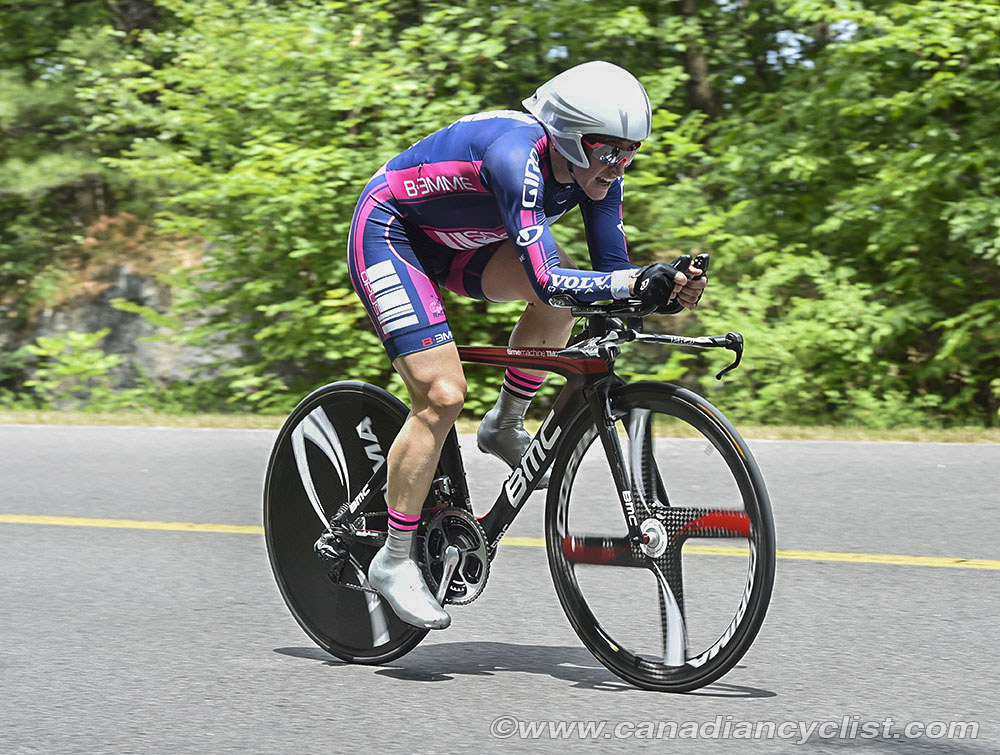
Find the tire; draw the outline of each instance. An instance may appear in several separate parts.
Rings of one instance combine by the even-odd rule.
[[[350,547],[350,560],[341,569],[314,554],[313,545],[326,528],[329,519],[343,503],[353,498],[383,462],[408,413],[407,407],[390,393],[366,383],[352,381],[329,384],[307,396],[293,411],[279,433],[269,461],[264,486],[264,529],[269,559],[279,589],[294,618],[314,642],[329,653],[350,663],[377,664],[389,662],[411,651],[428,633],[401,621],[380,597],[344,585],[361,586],[366,580],[367,568],[379,545],[357,542]],[[384,499],[378,511],[365,517],[364,529],[386,531],[387,523]]]
[[[612,391],[612,408],[632,486],[632,495],[640,528],[653,538],[643,547],[629,542],[627,526],[597,429],[589,413],[582,414],[565,433],[555,462],[546,502],[546,545],[550,568],[562,607],[581,641],[610,671],[634,685],[655,691],[688,692],[714,682],[728,672],[749,649],[764,620],[774,582],[775,538],[769,498],[759,469],[743,439],[721,413],[694,392],[666,383],[635,383]],[[690,541],[708,537],[734,540],[728,544],[697,544]]]

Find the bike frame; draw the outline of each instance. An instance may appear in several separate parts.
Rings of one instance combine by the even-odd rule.
[[[582,413],[589,411],[594,419],[611,471],[628,529],[628,539],[636,545],[643,542],[635,510],[629,478],[610,405],[610,391],[614,386],[625,384],[614,374],[613,367],[620,350],[618,337],[624,333],[625,339],[691,346],[698,348],[725,348],[736,352],[736,362],[718,374],[718,378],[739,364],[743,347],[742,336],[734,332],[722,336],[693,338],[670,335],[646,335],[639,332],[641,319],[632,319],[628,327],[608,315],[616,313],[596,306],[575,308],[574,315],[590,315],[588,327],[581,335],[588,343],[560,350],[520,348],[458,346],[459,358],[464,362],[547,371],[562,375],[567,381],[548,415],[504,484],[490,511],[479,519],[491,550],[495,547],[559,454],[563,435]],[[330,521],[330,525],[344,524],[374,506],[381,496],[387,480],[387,466],[382,464],[351,502],[345,503]],[[442,448],[441,465],[452,472],[457,479],[450,479],[452,500],[463,501],[470,510],[468,487],[456,435],[453,429]]]
[[[560,356],[560,350],[459,346],[458,351],[463,362],[548,371],[564,376],[567,381],[546,418],[514,469],[506,479],[498,496],[489,512],[479,519],[491,548],[501,539],[559,453],[560,438],[580,414],[589,410],[595,418],[613,473],[614,479],[629,526],[629,536],[641,540],[621,449],[611,416],[609,390],[617,379],[613,372],[615,353],[611,350],[599,357],[582,355],[578,357]],[[378,501],[385,484],[387,471],[383,464],[354,499],[339,510],[330,523],[345,522],[363,513]],[[449,481],[457,487],[457,499],[469,501],[464,469],[454,436],[450,436],[441,456],[448,455],[448,466],[461,473],[461,479]]]

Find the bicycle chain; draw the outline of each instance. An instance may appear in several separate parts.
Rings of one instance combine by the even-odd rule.
[[[336,582],[336,584],[342,587],[360,592],[373,594],[381,597],[377,590],[373,588],[360,586],[342,582]]]

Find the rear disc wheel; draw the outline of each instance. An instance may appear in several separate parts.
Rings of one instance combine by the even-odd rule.
[[[401,621],[387,604],[367,585],[367,567],[383,541],[387,526],[385,501],[353,522],[356,527],[383,536],[369,539],[357,538],[349,545],[347,558],[330,561],[319,557],[313,549],[317,540],[325,531],[329,520],[345,502],[352,500],[382,464],[409,411],[405,405],[389,393],[369,384],[351,381],[327,385],[310,394],[296,407],[280,431],[269,461],[264,488],[264,529],[269,558],[278,587],[292,615],[314,642],[332,655],[352,663],[376,664],[389,662],[412,650],[428,633]],[[430,494],[424,506],[431,506]]]

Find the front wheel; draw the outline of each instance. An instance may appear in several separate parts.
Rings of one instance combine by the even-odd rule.
[[[748,650],[764,620],[774,580],[775,538],[769,499],[760,471],[743,439],[721,413],[694,392],[666,383],[638,383],[612,391],[612,409],[623,454],[631,479],[631,493],[644,543],[632,544],[604,450],[592,417],[585,413],[568,429],[553,470],[546,505],[546,546],[556,590],[570,623],[588,649],[610,670],[633,685],[658,691],[685,692],[710,684],[728,672]]]

